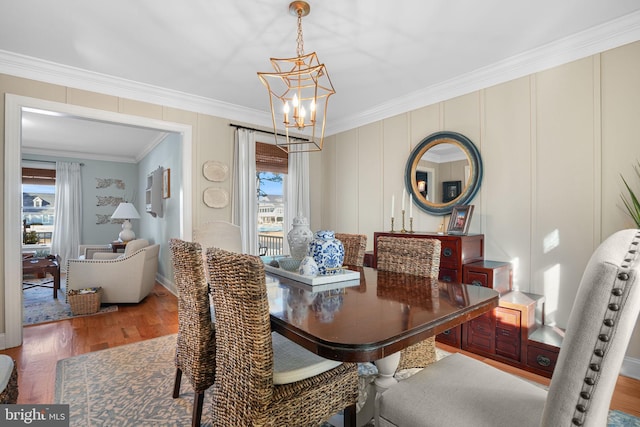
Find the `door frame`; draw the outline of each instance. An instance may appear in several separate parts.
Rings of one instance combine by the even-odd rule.
[[[21,287],[10,285],[22,282],[21,249],[22,238],[20,233],[21,213],[21,131],[22,125],[21,121],[23,108],[33,108],[53,111],[92,120],[145,127],[163,131],[179,133],[182,137],[182,189],[179,193],[180,201],[180,228],[181,238],[190,240],[192,235],[192,143],[192,126],[184,124],[119,113],[80,106],[21,96],[7,93],[5,97],[5,115],[4,204],[4,317],[5,333],[0,335],[0,349],[15,347],[22,344],[23,310]]]

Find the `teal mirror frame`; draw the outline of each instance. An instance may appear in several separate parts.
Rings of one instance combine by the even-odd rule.
[[[476,146],[466,137],[459,133],[448,131],[444,131],[431,134],[422,140],[412,151],[407,162],[405,172],[405,185],[408,192],[412,197],[416,206],[425,212],[437,216],[449,215],[455,206],[468,204],[476,195],[480,187],[483,175],[483,168],[481,156]],[[416,174],[419,161],[428,150],[440,144],[455,144],[466,155],[470,168],[468,184],[461,189],[461,193],[454,199],[446,203],[440,203],[429,201],[418,189]]]

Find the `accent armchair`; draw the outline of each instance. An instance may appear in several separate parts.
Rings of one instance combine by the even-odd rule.
[[[640,306],[640,229],[618,231],[605,240],[595,251],[585,269],[568,322],[566,332],[548,392],[542,388],[484,363],[458,353],[446,357],[387,390],[380,398],[380,419],[376,426],[481,426],[606,426],[611,399],[629,341],[638,317]]]
[[[71,259],[67,261],[67,271],[66,286],[67,290],[94,287],[103,287],[102,303],[138,303],[150,293],[155,283],[158,265],[159,245],[149,245],[145,239],[138,239],[128,243],[124,253],[120,254],[101,252],[94,253],[93,259]]]

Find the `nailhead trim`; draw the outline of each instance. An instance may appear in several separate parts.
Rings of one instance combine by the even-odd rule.
[[[583,425],[587,415],[591,397],[597,385],[601,371],[601,367],[603,360],[607,353],[609,342],[614,331],[612,329],[616,324],[625,300],[623,297],[626,289],[626,282],[629,278],[629,271],[621,271],[618,274],[607,305],[608,309],[600,329],[596,343],[596,347],[592,354],[587,373],[584,380],[583,386],[578,398],[572,420],[572,424],[578,426]],[[640,243],[640,232],[635,235],[620,267],[622,270],[628,270],[631,264],[636,259],[638,252],[637,248]]]

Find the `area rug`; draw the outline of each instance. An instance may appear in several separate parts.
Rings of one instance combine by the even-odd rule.
[[[73,315],[70,305],[66,301],[65,296],[66,292],[64,276],[61,280],[61,289],[58,290],[58,299],[53,299],[53,291],[51,288],[35,287],[23,290],[23,326],[62,320],[70,318],[100,314],[117,311],[118,305],[102,305],[97,313],[86,315]],[[45,282],[52,279],[50,277],[42,279],[30,278],[26,281],[32,283]]]
[[[190,425],[193,399],[193,391],[187,379],[183,378],[179,398],[173,399],[172,395],[175,372],[174,358],[176,339],[176,334],[85,354],[58,361],[56,370],[55,403],[70,404],[70,426],[169,426]],[[617,411],[610,411],[608,427],[640,427],[640,419]],[[203,407],[202,426],[211,426],[210,415],[211,393],[205,393],[205,402]]]

